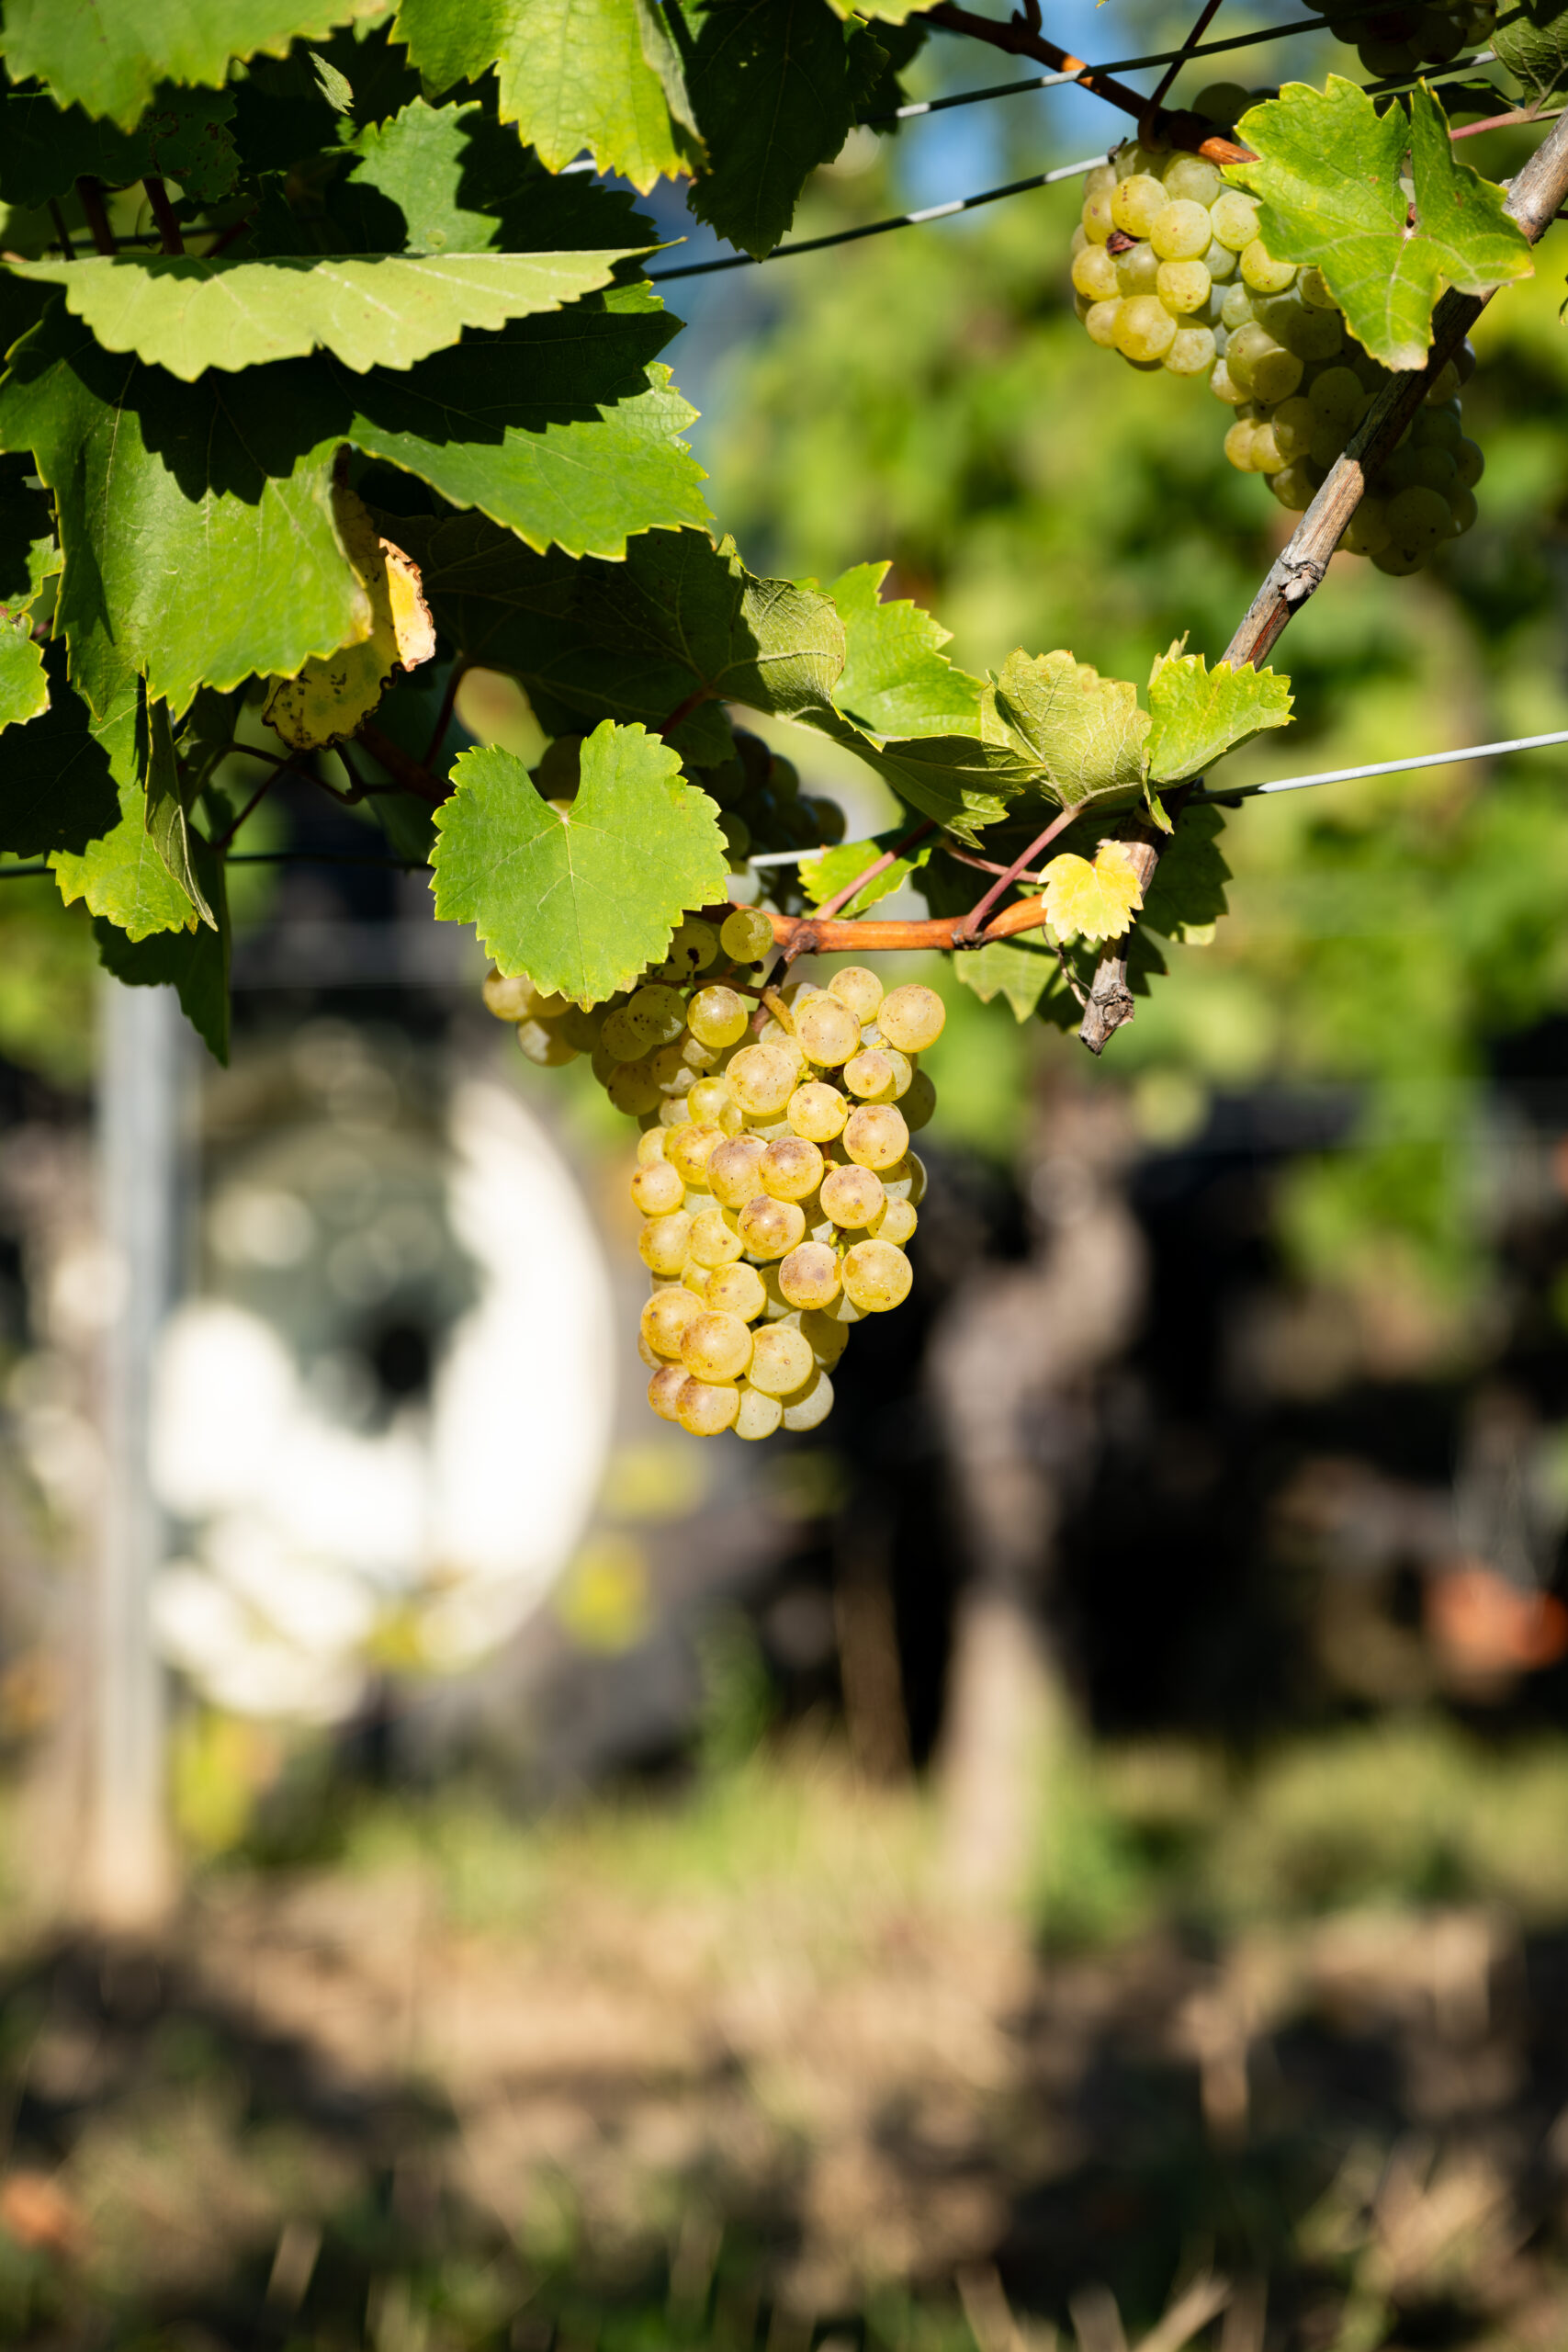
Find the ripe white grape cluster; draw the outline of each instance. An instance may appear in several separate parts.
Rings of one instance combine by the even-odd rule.
[[[1153,151],[1134,141],[1089,175],[1071,264],[1076,307],[1091,339],[1140,368],[1208,379],[1211,392],[1236,412],[1224,446],[1234,467],[1264,475],[1274,496],[1289,510],[1304,511],[1388,374],[1349,337],[1337,303],[1318,270],[1274,260],[1260,237],[1258,206],[1203,157],[1178,151]],[[1438,373],[1423,407],[1359,505],[1338,544],[1392,574],[1412,573],[1477,519],[1474,489],[1484,467],[1481,449],[1464,435],[1458,393],[1474,365],[1469,345]],[[1224,84],[1199,95],[1197,109],[1215,119],[1231,121],[1251,98]]]
[[[1414,76],[1424,62],[1448,64],[1466,50],[1479,49],[1490,41],[1497,19],[1495,0],[1448,0],[1448,5],[1433,5],[1431,0],[1421,0],[1421,5],[1392,6],[1371,15],[1350,14],[1331,6],[1325,13],[1333,37],[1356,46],[1365,71],[1382,79]]]
[[[484,986],[490,1010],[514,1023],[523,1053],[547,1066],[586,1053],[611,1102],[642,1125],[630,1194],[645,1218],[638,1247],[652,1282],[638,1336],[653,1411],[695,1435],[756,1438],[816,1428],[832,1409],[831,1374],[855,1321],[902,1304],[913,1280],[905,1247],[915,1230],[926,1177],[909,1137],[931,1119],[936,1091],[917,1058],[942,1032],[946,1007],[932,989],[909,983],[886,993],[875,974],[858,966],[838,971],[825,988],[801,981],[758,998],[728,983],[773,948],[773,925],[756,910],[733,910],[719,927],[691,918],[674,934],[668,957],[633,989],[589,1010],[493,972]]]

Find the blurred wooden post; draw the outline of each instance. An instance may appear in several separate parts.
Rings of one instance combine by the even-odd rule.
[[[177,997],[169,987],[129,988],[107,979],[101,989],[96,1165],[106,1295],[100,1369],[104,1481],[92,1609],[85,1910],[107,1926],[132,1927],[152,1918],[168,1901],[173,1878],[164,1792],[164,1676],[152,1641],[152,1596],[164,1531],[149,1476],[150,1385],[154,1341],[174,1296],[180,1168],[180,1103],[184,1035]]]

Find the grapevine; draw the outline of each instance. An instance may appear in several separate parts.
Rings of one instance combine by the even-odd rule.
[[[930,1120],[937,1096],[917,1057],[941,1035],[946,1012],[935,990],[910,983],[887,992],[869,968],[841,968],[824,988],[803,981],[761,989],[737,967],[758,971],[773,948],[773,922],[756,910],[734,908],[716,924],[688,918],[673,934],[668,956],[631,989],[589,1008],[539,989],[527,976],[491,973],[483,989],[488,1009],[514,1025],[520,1048],[532,1062],[552,1067],[585,1055],[611,1102],[642,1127],[629,1193],[644,1218],[638,1247],[651,1283],[638,1334],[651,1409],[694,1435],[755,1439],[818,1427],[833,1407],[832,1373],[855,1322],[901,1305],[913,1282],[906,1247],[916,1229],[926,1174],[909,1137]]]

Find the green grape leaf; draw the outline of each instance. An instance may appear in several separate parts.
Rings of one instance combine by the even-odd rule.
[[[62,851],[51,858],[62,901],[66,906],[84,899],[91,913],[117,925],[134,943],[155,933],[198,927],[198,916],[192,903],[170,872],[148,830],[146,796],[138,783],[121,784],[118,788],[119,820],[109,831],[88,842],[81,854]]]
[[[123,684],[107,718],[96,721],[66,680],[65,646],[57,640],[48,647],[43,659],[50,690],[48,710],[8,737],[0,762],[0,851],[21,856],[47,855],[58,851],[84,852],[91,841],[112,829],[119,819],[118,784],[135,785],[139,772],[137,729],[140,692],[134,677]]]
[[[26,621],[11,621],[0,616],[0,730],[38,718],[49,709],[50,693],[41,647],[34,640]]]
[[[455,790],[436,811],[437,842],[433,857],[437,917],[471,923],[499,968],[508,975],[526,970],[540,986],[591,1004],[631,985],[645,966],[660,960],[682,914],[728,897],[728,865],[713,801],[682,779],[678,755],[642,729],[603,722],[583,743],[579,790],[570,809],[559,813],[539,797],[522,761],[498,749],[464,752],[454,766]]]
[[[772,251],[788,229],[804,182],[812,170],[837,155],[853,122],[844,29],[822,0],[708,0],[688,64],[688,83],[710,162],[695,179],[688,201],[693,214],[758,260]]]
[[[1217,842],[1225,822],[1220,809],[1200,804],[1187,808],[1178,820],[1172,839],[1165,845],[1146,893],[1141,917],[1142,925],[1175,941],[1197,944],[1212,933],[1214,923],[1228,912],[1224,886],[1231,873]]]
[[[231,61],[263,53],[281,57],[296,38],[321,39],[336,26],[383,13],[384,0],[160,0],[151,7],[139,0],[6,0],[0,49],[12,81],[39,77],[62,107],[76,103],[91,115],[111,118],[124,131],[133,130],[158,85],[165,81],[222,86]]]
[[[178,931],[162,931],[136,941],[106,918],[96,919],[93,928],[102,967],[123,985],[175,987],[183,1012],[215,1058],[225,1066],[229,1060],[231,931],[223,860],[207,842],[193,834],[194,868],[202,895],[215,911],[211,922]]]
[[[240,164],[230,125],[236,106],[231,93],[164,86],[130,133],[89,116],[77,107],[62,108],[41,93],[8,91],[0,106],[0,199],[17,207],[37,207],[71,190],[79,175],[94,175],[113,188],[152,175],[173,177],[186,194],[204,204],[219,198],[233,187]]]
[[[310,659],[367,633],[371,609],[335,530],[330,492],[337,423],[309,367],[252,372],[187,387],[130,357],[105,353],[58,303],[12,356],[11,372],[0,381],[0,447],[33,450],[40,475],[55,491],[65,564],[54,624],[70,640],[72,677],[96,712],[106,713],[128,672],[143,671],[152,699],[165,699],[177,718],[203,682],[229,688],[252,673],[293,674]]]
[[[497,68],[501,117],[557,172],[586,148],[599,171],[618,173],[645,195],[660,175],[672,176],[686,168],[697,146],[679,56],[655,0],[402,0],[393,30],[431,87],[438,92]]]
[[[812,904],[819,907],[831,899],[877,857],[897,845],[908,829],[901,826],[874,839],[839,844],[802,862],[797,869],[805,893]],[[931,854],[932,842],[927,842],[892,862],[839,910],[846,920],[863,915],[873,905],[898,889],[910,875],[924,865]]]
[[[1020,650],[1010,656],[987,699],[1001,740],[1013,745],[1033,763],[1032,775],[1066,807],[1124,808],[1141,798],[1147,768],[1148,714],[1138,706],[1134,687],[1126,682],[1106,679],[1063,650],[1032,659]]]
[[[963,735],[888,741],[879,744],[833,708],[811,708],[799,712],[800,722],[822,732],[873,767],[900,797],[964,843],[973,845],[977,830],[1006,816],[1009,802],[1038,779],[1036,763],[1010,743],[987,741]]]
[[[828,589],[844,626],[847,659],[833,695],[839,708],[870,732],[884,736],[911,737],[979,731],[982,682],[955,668],[941,650],[952,635],[920,606],[908,600],[879,601],[889,563],[863,563],[845,572]]]
[[[1521,85],[1526,103],[1541,107],[1562,95],[1568,85],[1568,11],[1556,0],[1523,0],[1523,4],[1502,15],[1489,39],[1497,56]]]
[[[1171,654],[1156,662],[1149,686],[1152,723],[1148,740],[1150,778],[1162,785],[1199,775],[1215,761],[1264,730],[1292,724],[1292,702],[1288,678],[1247,665],[1235,670],[1222,661],[1211,673],[1202,656]]]
[[[166,702],[155,701],[149,706],[148,723],[150,742],[145,793],[145,828],[168,872],[206,925],[215,929],[218,922],[198,879],[196,845],[200,837],[189,821],[198,779],[197,769],[183,775],[175,755],[173,729]]]
[[[377,367],[402,369],[457,343],[465,328],[499,328],[513,318],[553,311],[609,283],[624,252],[522,255],[493,253],[271,259],[260,262],[160,254],[134,254],[13,264],[18,275],[62,286],[68,309],[90,326],[96,341],[111,352],[130,352],[190,383],[211,368],[231,372],[325,348],[357,374]]]
[[[1226,167],[1226,175],[1261,198],[1260,233],[1277,259],[1317,266],[1345,312],[1347,325],[1368,352],[1393,370],[1422,368],[1431,341],[1430,315],[1445,283],[1474,294],[1533,273],[1528,240],[1504,209],[1504,191],[1456,159],[1442,107],[1423,85],[1403,102],[1379,108],[1356,84],[1331,74],[1325,92],[1289,83],[1279,98],[1247,111],[1236,132],[1256,153],[1256,161]],[[1414,205],[1400,180],[1408,149],[1414,182]]]
[[[1002,995],[1021,1024],[1034,1015],[1043,995],[1060,977],[1060,967],[1054,954],[1043,947],[1021,939],[991,942],[975,950],[961,951],[950,957],[953,975],[986,1004]]]
[[[378,371],[344,385],[353,411],[343,431],[360,448],[428,481],[455,506],[478,508],[540,550],[549,545],[619,560],[633,535],[710,521],[698,486],[705,477],[681,437],[696,417],[662,367],[647,364],[680,324],[660,310],[651,288],[634,284],[588,297],[563,312],[522,320],[495,334],[477,335],[401,374]]]

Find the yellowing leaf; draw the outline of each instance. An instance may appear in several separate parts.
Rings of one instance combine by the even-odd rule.
[[[1129,930],[1133,914],[1142,904],[1142,888],[1126,845],[1115,841],[1102,841],[1093,864],[1072,853],[1060,854],[1043,868],[1045,912],[1052,930],[1062,940],[1078,936],[1098,941],[1120,937]]]
[[[293,678],[276,681],[262,715],[288,744],[299,750],[320,749],[349,738],[380,701],[398,666],[409,671],[433,657],[436,639],[416,563],[393,542],[379,536],[367,509],[353,492],[339,487],[333,492],[334,514],[344,548],[369,599],[372,619],[369,636],[310,662]]]

